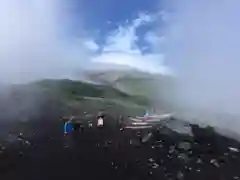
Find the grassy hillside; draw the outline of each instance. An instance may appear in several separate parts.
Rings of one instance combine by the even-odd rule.
[[[160,88],[156,86],[157,81],[155,79],[151,78],[146,78],[128,77],[123,77],[114,82],[113,83],[113,87],[123,92],[133,95],[143,96],[148,98],[152,98],[158,93],[159,89]]]
[[[160,74],[151,74],[143,72],[136,70],[120,70],[116,71],[88,72],[87,76],[90,80],[95,82],[98,83],[106,84],[109,86],[111,86],[116,89],[132,96],[140,96],[148,99],[152,102],[156,103],[160,102],[161,104],[168,101],[174,93],[174,78],[169,76],[165,76]]]
[[[122,78],[151,78],[153,75],[133,69],[129,70],[115,70],[97,71],[92,71],[86,72],[86,78],[91,80],[92,81],[98,83],[107,84],[111,84],[118,80]]]
[[[148,105],[148,101],[147,98],[135,95],[131,95],[114,88],[110,86],[90,84],[78,81],[66,80],[44,80],[36,82],[35,81],[34,85],[45,90],[46,91],[58,93],[60,95],[70,100],[79,100],[85,98],[83,97],[88,97],[103,98],[119,100],[131,102],[141,105]]]
[[[142,96],[146,98],[155,98],[156,94],[158,94],[159,90],[160,90],[158,85],[161,80],[160,79],[160,75],[155,75],[143,72],[136,70],[124,70],[112,71],[108,71],[90,72],[86,75],[90,80],[95,82],[109,85],[120,91],[130,95]]]

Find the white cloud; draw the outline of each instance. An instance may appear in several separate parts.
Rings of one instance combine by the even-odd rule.
[[[105,53],[93,59],[94,62],[99,62],[108,64],[125,65],[129,66],[136,69],[141,70],[146,72],[155,73],[169,74],[171,72],[170,71],[167,67],[162,65],[161,62],[163,58],[163,55],[159,54],[143,55],[137,53],[135,54],[120,52],[108,52],[110,53]]]
[[[100,47],[96,44],[97,43],[92,40],[86,40],[86,42],[84,42],[85,46],[90,50],[93,51],[97,51],[99,48]]]
[[[104,52],[113,51],[118,51],[131,53],[134,50],[136,50],[136,46],[134,42],[136,39],[137,41],[137,37],[135,34],[135,28],[134,26],[128,27],[124,27],[120,26],[117,30],[113,32],[108,36],[106,40],[106,44],[103,49]]]
[[[203,1],[183,0],[181,1],[175,1],[171,5],[175,12],[171,14],[172,21],[168,24],[166,36],[167,40],[165,57],[171,64],[175,71],[179,85],[175,89],[177,97],[173,104],[181,106],[187,106],[190,110],[185,114],[191,114],[192,109],[200,112],[198,117],[194,118],[209,124],[216,124],[221,125],[221,128],[228,128],[238,133],[240,132],[240,110],[239,106],[240,98],[239,94],[240,90],[240,55],[239,51],[240,43],[240,12],[239,10],[240,4],[239,0]],[[236,120],[230,116],[221,116],[221,119],[213,116],[208,117],[206,112],[223,113],[237,114]],[[199,109],[204,109],[204,111],[199,111]]]
[[[130,25],[126,25],[120,26],[107,37],[106,41],[106,45],[104,46],[102,54],[98,56],[93,58],[93,62],[104,63],[110,63],[120,65],[126,65],[147,72],[153,73],[172,74],[169,68],[165,66],[163,62],[164,58],[162,54],[157,53],[147,54],[143,54],[138,46],[137,47],[136,41],[138,38],[136,34],[136,29],[142,25],[142,24],[154,21],[156,17],[155,15],[140,14],[138,18],[134,20]],[[148,33],[145,38],[154,47],[158,46],[159,43],[161,43],[161,37],[159,37],[153,33]]]
[[[20,2],[17,0],[2,0],[0,3],[0,65],[0,82],[24,82],[44,78],[54,78],[69,77],[80,68],[93,65],[91,62],[100,62],[104,63],[109,62],[126,65],[147,71],[156,72],[167,72],[166,67],[162,65],[163,59],[162,54],[143,55],[135,42],[138,38],[136,35],[136,28],[146,23],[153,22],[158,16],[140,13],[138,18],[134,20],[128,25],[119,26],[117,30],[109,34],[106,40],[106,44],[103,48],[102,54],[96,56],[96,52],[100,49],[99,45],[90,38],[86,37],[86,33],[83,28],[82,24],[77,24],[80,28],[79,37],[68,37],[69,33],[69,26],[71,26],[72,20],[71,7],[63,0],[32,0]],[[81,22],[81,16],[77,19]]]
[[[160,47],[164,42],[166,40],[164,36],[159,36],[155,33],[153,32],[149,32],[145,35],[145,39],[151,46],[155,51],[159,51]]]

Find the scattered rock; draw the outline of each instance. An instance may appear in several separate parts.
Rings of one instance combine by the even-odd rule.
[[[196,172],[201,172],[201,169],[196,169]]]
[[[224,153],[224,156],[228,156],[230,154],[228,153]]]
[[[175,150],[175,146],[170,146],[169,149],[168,153],[169,152],[171,155]]]
[[[142,138],[142,143],[146,143],[147,142],[153,137],[153,133],[151,131],[150,133],[146,133],[148,134],[146,135]]]
[[[154,174],[152,173],[154,172],[150,171],[147,173],[151,176]]]
[[[187,142],[181,142],[178,144],[178,148],[183,150],[187,151],[191,149],[191,143]]]
[[[198,164],[202,164],[203,163],[201,159],[199,157],[196,162]]]
[[[155,162],[153,158],[149,158],[148,161],[149,162]]]
[[[112,161],[111,164],[111,165],[114,169],[118,169],[118,164],[117,163]]]
[[[184,153],[180,153],[178,156],[178,159],[184,162],[185,163],[187,163],[189,161],[189,157],[185,154]]]
[[[192,167],[185,166],[185,169],[189,171],[193,170],[192,169]]]
[[[180,171],[178,171],[177,175],[177,179],[179,180],[183,180],[184,178],[184,174]]]
[[[24,143],[29,146],[32,144],[27,140],[25,140]]]
[[[161,140],[160,141],[156,141],[154,144],[154,147],[157,148],[163,148],[164,147],[162,143],[164,142]]]
[[[1,145],[0,146],[0,150],[4,151],[6,148],[5,146]]]
[[[152,166],[152,168],[156,169],[157,168],[160,166],[156,163],[153,163]]]
[[[130,139],[129,142],[130,145],[134,144],[133,143],[132,139]]]
[[[232,147],[228,147],[229,150],[233,152],[239,152],[240,150],[237,148]]]
[[[240,177],[236,176],[234,176],[233,179],[236,180],[240,180]]]
[[[88,127],[91,128],[93,127],[93,123],[90,121],[88,121]]]
[[[136,134],[137,137],[140,137],[141,135],[142,134],[138,131]]]
[[[212,164],[216,167],[220,167],[220,166],[216,159],[211,159],[210,162]]]
[[[168,154],[168,156],[167,154],[168,159],[172,159],[172,156]]]

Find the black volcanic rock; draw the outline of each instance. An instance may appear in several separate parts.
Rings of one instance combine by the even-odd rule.
[[[104,129],[98,129],[94,127],[85,126],[83,131],[74,133],[71,139],[72,145],[64,149],[64,138],[62,132],[63,121],[46,121],[42,122],[38,121],[30,127],[35,135],[31,137],[25,137],[23,133],[19,139],[20,145],[13,144],[0,151],[0,169],[1,173],[0,178],[5,180],[10,179],[76,179],[153,179],[207,179],[237,179],[240,175],[238,168],[240,164],[240,154],[238,150],[240,146],[238,142],[220,135],[211,128],[202,128],[196,125],[192,125],[193,136],[182,134],[169,130],[168,133],[164,133],[159,129],[150,133],[152,137],[147,143],[141,143],[141,138],[145,136],[149,131],[145,130],[128,130],[120,131],[118,127],[113,123],[109,123]],[[43,132],[41,126],[46,127]],[[94,118],[91,123],[96,123]]]

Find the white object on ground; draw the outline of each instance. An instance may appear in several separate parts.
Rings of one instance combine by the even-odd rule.
[[[143,129],[152,128],[152,126],[126,126],[125,129]]]
[[[233,152],[239,152],[239,149],[231,147],[228,147],[229,150]]]
[[[148,123],[144,122],[133,122],[132,125],[148,125]]]
[[[103,126],[103,118],[99,118],[97,124],[97,126]]]

